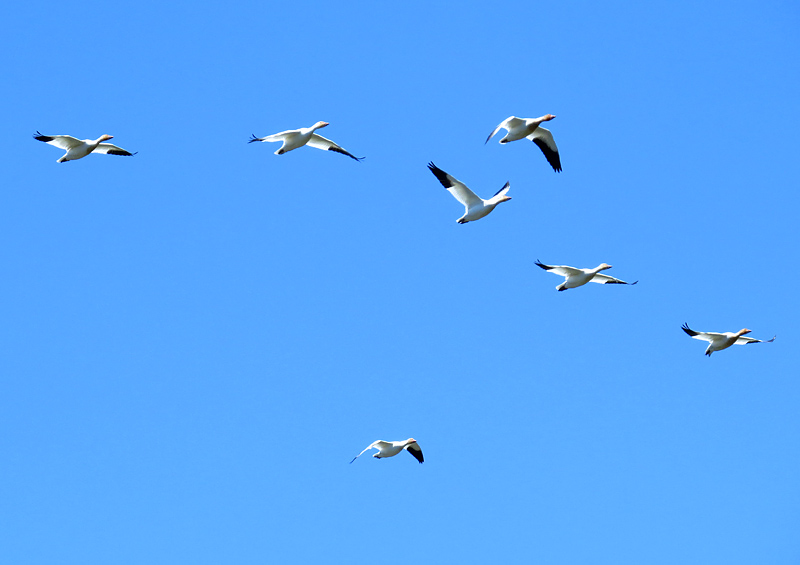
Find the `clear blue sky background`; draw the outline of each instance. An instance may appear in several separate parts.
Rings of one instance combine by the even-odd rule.
[[[795,2],[325,3],[320,2],[15,3],[0,23],[4,84],[0,237],[2,341],[0,364],[0,551],[4,562],[18,564],[417,563],[797,563],[800,558],[798,319],[798,9]],[[534,117],[549,112],[564,172],[556,175],[532,142],[483,145],[487,134],[508,115]],[[463,209],[425,168],[430,160],[486,197],[510,180],[512,200],[478,222],[458,226]],[[246,144],[248,137],[311,125],[320,119],[331,123],[322,133],[366,161],[306,147],[277,158],[274,144]],[[91,156],[57,165],[60,151],[30,138],[35,131],[87,138],[110,134],[136,157]],[[535,267],[534,260],[587,267],[608,261],[613,276],[641,282],[636,287],[592,285],[558,294],[560,279]],[[774,343],[732,348],[711,357],[679,328],[686,321],[696,330],[735,331],[745,326]],[[350,459],[374,440],[416,438],[426,454],[424,466],[405,453],[389,460]]]

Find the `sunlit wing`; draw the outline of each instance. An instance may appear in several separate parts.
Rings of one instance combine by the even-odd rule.
[[[541,268],[549,272],[562,276],[566,277],[578,275],[584,272],[580,269],[574,268],[574,267],[559,265],[554,266],[546,265],[538,261],[535,264]]]
[[[484,202],[465,185],[447,173],[437,167],[432,162],[428,164],[429,170],[434,174],[439,181],[457,200],[468,208],[475,205],[480,205]]]
[[[607,275],[601,274],[596,274],[590,281],[601,284],[619,284],[634,285],[638,283],[638,280],[632,283],[628,283],[619,279]]]
[[[533,133],[528,136],[540,149],[545,156],[548,162],[556,172],[561,172],[562,169],[558,149],[551,133],[548,129],[539,126]]]
[[[362,160],[363,158],[356,157],[344,149],[334,142],[315,133],[311,137],[307,143],[307,145],[320,149],[332,151],[346,155],[358,161]]]
[[[67,151],[84,143],[82,141],[70,136],[66,135],[46,136],[37,131],[34,137],[35,139],[46,143]]]
[[[112,144],[100,143],[94,151],[96,153],[115,155],[126,156],[131,156],[137,153],[131,153],[124,149]]]

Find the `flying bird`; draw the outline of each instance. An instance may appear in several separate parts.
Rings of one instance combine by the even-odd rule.
[[[428,164],[429,170],[433,173],[442,185],[461,203],[465,206],[465,214],[456,221],[460,224],[462,224],[482,218],[487,215],[495,208],[497,204],[511,200],[507,193],[510,188],[510,183],[507,182],[494,196],[487,200],[481,199],[465,185],[450,175],[438,168],[432,162]]]
[[[746,333],[751,333],[751,330],[744,328],[735,333],[731,332],[718,333],[708,332],[698,332],[690,329],[686,323],[681,327],[691,338],[710,342],[704,354],[710,357],[713,352],[723,350],[735,344],[767,343],[775,341],[776,336],[769,340],[765,341],[747,337],[743,337]]]
[[[306,145],[320,149],[332,151],[346,155],[358,161],[365,158],[356,157],[332,141],[315,133],[315,130],[328,126],[329,122],[319,121],[310,127],[293,130],[289,130],[261,138],[252,135],[249,143],[258,142],[282,142],[281,146],[274,154],[281,155],[287,152]]]
[[[592,269],[580,269],[568,266],[559,265],[553,266],[543,264],[537,260],[536,265],[549,272],[565,277],[565,281],[555,288],[559,291],[579,287],[589,282],[593,282],[601,284],[617,284],[636,285],[638,281],[631,283],[626,282],[604,274],[600,274],[600,271],[612,268],[612,266],[604,263]]]
[[[499,142],[503,144],[525,138],[531,139],[541,150],[549,163],[556,172],[561,172],[562,170],[558,149],[551,133],[548,129],[539,126],[543,122],[555,119],[556,115],[548,114],[538,118],[532,119],[520,118],[511,116],[499,124],[488,137],[486,143],[501,129],[506,129],[508,133]]]
[[[420,464],[424,462],[422,451],[415,439],[411,438],[403,441],[387,441],[379,440],[372,443],[354,458],[350,463],[354,462],[360,456],[367,451],[374,448],[380,451],[372,456],[375,458],[384,458],[391,457],[396,455],[405,449],[415,458],[417,459]]]
[[[114,155],[129,156],[136,155],[113,144],[103,143],[105,141],[113,138],[113,136],[107,135],[103,135],[95,140],[86,139],[82,140],[66,135],[46,136],[37,131],[33,137],[35,139],[57,147],[66,151],[64,155],[56,161],[59,163],[80,159],[91,153],[97,153]]]

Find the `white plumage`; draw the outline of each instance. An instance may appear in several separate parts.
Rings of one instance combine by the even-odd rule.
[[[487,215],[495,208],[497,204],[511,200],[507,193],[510,188],[510,183],[507,182],[492,198],[485,200],[479,197],[465,185],[447,173],[436,167],[433,163],[429,163],[428,168],[436,177],[440,182],[457,200],[465,206],[465,214],[456,221],[462,224],[482,218]]]
[[[536,265],[549,272],[565,277],[565,281],[556,287],[558,291],[579,287],[590,282],[602,284],[618,284],[635,285],[638,281],[631,283],[626,282],[604,274],[599,274],[600,271],[612,268],[612,266],[604,263],[592,269],[582,269],[561,265],[552,266],[543,264],[537,260]]]
[[[103,135],[95,140],[86,139],[82,140],[66,135],[46,136],[37,131],[34,137],[35,139],[57,147],[66,151],[64,155],[56,161],[61,163],[82,158],[93,152],[96,153],[127,156],[136,155],[115,145],[101,142],[114,138],[109,135]]]
[[[375,458],[385,458],[394,456],[404,450],[406,450],[419,461],[420,465],[424,460],[421,449],[414,438],[410,438],[402,441],[389,441],[379,440],[372,443],[354,458],[350,463],[354,462],[357,458],[370,449],[378,449],[378,453],[372,455]]]
[[[519,118],[512,115],[498,125],[487,138],[486,143],[501,129],[506,129],[508,133],[500,140],[501,144],[526,138],[532,140],[541,150],[549,163],[556,172],[561,172],[562,169],[558,149],[551,132],[547,129],[539,125],[543,122],[553,120],[556,115],[548,114],[535,119]]]
[[[690,329],[686,323],[681,327],[686,333],[695,339],[710,342],[704,354],[710,357],[713,352],[723,350],[735,344],[767,343],[775,340],[776,336],[769,340],[764,341],[742,336],[752,331],[746,328],[734,332],[715,333],[713,332],[697,332]]]
[[[356,157],[332,141],[315,133],[316,130],[327,126],[330,124],[324,121],[320,121],[308,128],[304,128],[293,130],[289,130],[275,134],[260,138],[253,135],[249,142],[282,142],[281,147],[275,151],[275,155],[281,155],[287,152],[306,145],[323,150],[327,150],[337,152],[348,156],[358,161],[362,160],[363,158]]]

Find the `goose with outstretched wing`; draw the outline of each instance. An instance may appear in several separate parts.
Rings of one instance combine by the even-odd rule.
[[[723,350],[735,344],[742,345],[756,343],[769,343],[774,341],[776,336],[769,340],[760,340],[743,336],[751,331],[745,327],[737,332],[726,332],[722,333],[708,332],[698,332],[690,329],[686,322],[682,327],[685,333],[695,339],[710,342],[704,354],[710,357],[713,352]]]
[[[424,462],[422,451],[415,439],[411,438],[401,441],[387,441],[379,440],[372,443],[354,458],[350,463],[354,462],[360,456],[370,449],[378,449],[378,453],[373,454],[373,458],[383,458],[392,457],[404,450],[408,451],[420,464]]]
[[[324,121],[320,121],[308,128],[302,128],[294,130],[289,130],[260,138],[253,135],[248,143],[259,142],[282,142],[281,147],[273,153],[277,155],[281,155],[287,152],[306,145],[323,150],[333,151],[350,157],[358,161],[363,160],[363,157],[356,157],[332,141],[315,133],[316,130],[327,126],[330,124]]]
[[[487,138],[486,143],[501,129],[505,129],[508,133],[499,142],[503,144],[526,138],[534,142],[541,151],[555,172],[562,172],[560,157],[557,146],[551,132],[539,124],[554,119],[556,115],[548,114],[534,119],[520,118],[511,116],[499,124]]]

